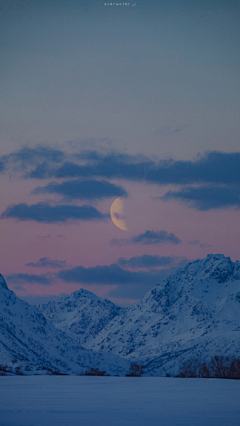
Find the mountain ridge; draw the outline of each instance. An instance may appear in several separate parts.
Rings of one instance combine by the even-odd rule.
[[[125,309],[118,306],[109,300],[107,299],[100,298],[91,292],[83,289],[79,289],[68,296],[64,296],[58,302],[51,301],[43,305],[36,305],[37,309],[41,312],[59,329],[75,339],[82,345],[86,345],[96,338],[96,337],[116,315],[118,316],[125,312]]]
[[[7,286],[4,279],[0,274],[0,327],[1,331],[0,340],[0,366],[6,366],[11,371],[17,371],[26,374],[43,374],[52,371],[64,374],[83,374],[88,370],[92,368],[97,368],[109,374],[125,375],[129,365],[130,364],[117,356],[92,351],[82,347],[75,341],[59,330],[49,321],[45,317],[39,310],[20,299]]]
[[[32,358],[32,364],[37,363],[41,357],[55,368],[75,374],[92,367],[106,370],[111,374],[124,375],[132,361],[144,366],[144,374],[149,375],[177,375],[186,361],[193,359],[206,362],[216,355],[239,358],[240,350],[240,261],[232,262],[230,258],[220,254],[210,254],[205,258],[190,262],[161,281],[143,296],[143,298],[127,308],[121,308],[107,299],[103,299],[86,290],[81,289],[57,301],[33,307],[22,301],[7,287],[4,277],[0,276],[0,306],[1,310],[0,325],[4,332],[0,344],[4,358],[4,344],[11,342],[8,352],[12,352],[12,356]],[[51,343],[41,337],[49,333]],[[24,344],[32,350],[31,355],[23,348]],[[19,344],[18,340],[22,341],[23,345]],[[77,358],[76,352],[80,354]],[[47,356],[48,351],[51,356]]]
[[[232,262],[230,258],[220,254],[209,254],[206,258],[193,261],[189,263],[164,279],[151,290],[144,295],[142,299],[124,310],[107,322],[106,326],[95,335],[94,339],[86,339],[83,346],[97,351],[101,350],[116,354],[127,359],[149,365],[145,370],[152,374],[176,374],[182,364],[187,357],[208,358],[216,354],[229,355],[238,355],[240,348],[240,261]],[[149,367],[155,363],[154,369]],[[64,331],[68,333],[67,326]]]

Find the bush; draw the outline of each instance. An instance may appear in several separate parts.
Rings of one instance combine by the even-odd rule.
[[[16,375],[23,375],[23,374],[20,367],[16,367],[15,372]]]
[[[204,378],[209,378],[211,377],[209,368],[207,364],[205,363],[207,362],[204,362],[200,364],[199,373],[199,377]]]
[[[1,365],[0,366],[0,376],[6,375],[4,374],[7,373],[11,372],[11,368],[10,370],[7,366]]]
[[[128,377],[140,377],[143,373],[143,365],[140,365],[136,363],[132,363],[130,368],[130,372],[127,374],[125,375]]]
[[[90,370],[85,372],[85,375],[88,376],[105,376],[106,374],[106,372],[105,371],[101,371],[97,368],[91,368]]]
[[[192,378],[199,377],[200,361],[199,363],[198,359],[192,359],[188,360],[183,364],[179,377],[185,377]]]
[[[0,365],[0,371],[3,372],[8,372],[8,370],[7,366]]]
[[[229,370],[229,378],[236,379],[240,379],[240,359],[233,359],[231,362]]]
[[[25,370],[26,371],[32,371],[32,368],[28,365],[26,365]]]
[[[176,377],[189,377],[212,378],[221,378],[236,379],[240,379],[240,359],[226,357],[220,356],[215,355],[209,362],[200,362],[197,358],[187,360],[183,365],[178,376]]]
[[[212,377],[219,378],[227,378],[229,377],[230,361],[228,357],[220,356],[214,356],[211,360],[209,367],[211,374]]]

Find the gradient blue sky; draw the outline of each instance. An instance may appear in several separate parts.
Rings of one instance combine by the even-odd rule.
[[[0,1],[1,39],[1,141],[0,152],[1,204],[1,272],[6,276],[9,287],[28,300],[40,301],[41,297],[68,293],[82,287],[123,304],[138,299],[165,274],[188,260],[205,257],[207,253],[222,253],[239,260],[240,154],[239,145],[240,123],[239,111],[240,97],[239,29],[240,6],[238,1],[131,1],[128,6],[110,6],[110,1]],[[109,217],[110,204],[120,195],[125,195],[125,213],[129,232],[122,231],[114,226]]]

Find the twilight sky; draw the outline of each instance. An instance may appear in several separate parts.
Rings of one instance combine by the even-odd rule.
[[[1,115],[0,173],[1,185],[0,228],[1,271],[10,287],[22,298],[37,304],[82,287],[124,306],[138,299],[168,273],[190,260],[204,257],[209,253],[222,253],[234,260],[239,259],[240,220],[240,152],[239,145],[240,123],[240,55],[239,51],[240,29],[240,6],[238,1],[204,1],[145,0],[114,3],[97,0],[31,0],[0,0],[1,66]],[[120,195],[124,201],[124,213],[128,232],[114,226],[109,213],[111,204]]]

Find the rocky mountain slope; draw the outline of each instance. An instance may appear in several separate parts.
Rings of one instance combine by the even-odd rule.
[[[200,361],[206,360],[215,355],[231,356],[240,357],[240,262],[232,262],[230,258],[220,255],[209,255],[204,259],[192,262],[163,280],[143,297],[139,302],[122,311],[111,305],[103,309],[104,315],[104,328],[100,322],[99,329],[97,323],[96,309],[92,305],[92,295],[84,294],[90,301],[69,310],[65,309],[68,303],[73,306],[77,305],[75,299],[78,295],[74,293],[67,300],[54,303],[54,314],[50,312],[50,305],[42,306],[41,310],[48,319],[52,319],[55,325],[71,335],[75,331],[82,336],[81,341],[84,347],[99,351],[107,351],[128,359],[144,364],[146,374],[153,375],[178,374],[182,364],[188,359],[194,358]],[[74,322],[69,312],[74,312]],[[107,306],[101,301],[99,306]],[[92,313],[93,320],[89,321]]]
[[[87,347],[94,344],[94,341],[100,332],[104,330],[114,317],[118,318],[124,315],[125,309],[118,306],[106,299],[99,298],[94,294],[84,289],[80,289],[67,296],[63,297],[58,301],[51,301],[46,304],[37,306],[40,312],[42,312],[47,319],[51,321],[53,325],[75,339],[82,345]]]
[[[106,371],[109,374],[125,375],[129,367],[129,363],[117,356],[105,353],[96,352],[82,348],[78,343],[56,328],[34,307],[19,299],[7,286],[4,278],[0,274],[0,372],[5,370],[20,374],[49,373],[53,372],[58,373],[79,374],[83,374],[92,368]]]

